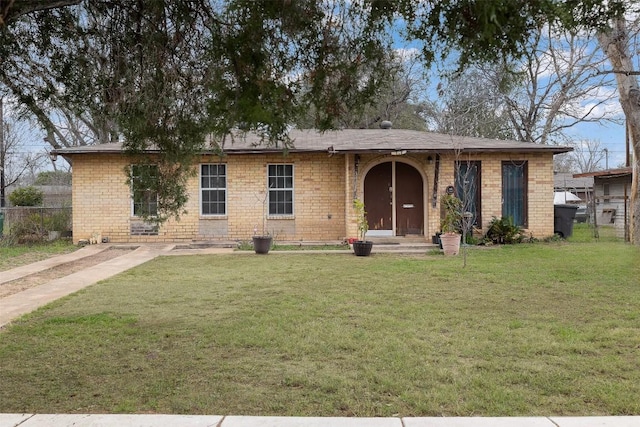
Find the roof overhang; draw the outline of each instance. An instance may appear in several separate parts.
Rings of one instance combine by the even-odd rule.
[[[203,150],[201,154],[262,154],[287,152],[292,153],[364,154],[371,153],[378,154],[403,155],[413,153],[437,154],[442,153],[496,153],[500,152],[523,153],[545,153],[558,154],[572,151],[571,147],[545,145],[509,140],[501,140],[459,136],[401,129],[347,129],[338,131],[321,132],[305,130],[292,130],[289,135],[293,145],[286,147],[266,144],[255,134],[237,134],[219,141],[214,140],[208,141],[211,148]],[[87,146],[72,147],[54,150],[51,153],[66,156],[82,154],[117,154],[125,152],[120,142]],[[160,153],[157,148],[151,147],[143,152],[149,154]]]
[[[578,174],[574,174],[573,177],[576,178],[584,177],[613,178],[624,177],[632,175],[632,167],[626,167],[624,168],[610,169],[606,170],[590,172]]]

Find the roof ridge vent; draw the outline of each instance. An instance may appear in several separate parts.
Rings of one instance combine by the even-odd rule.
[[[380,128],[383,129],[391,129],[392,127],[392,122],[387,120],[383,120],[385,121],[380,122]]]

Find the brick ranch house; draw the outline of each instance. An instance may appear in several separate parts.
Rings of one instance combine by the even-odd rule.
[[[553,155],[571,150],[565,147],[546,146],[523,142],[465,137],[398,129],[351,130],[321,132],[296,130],[290,132],[295,147],[284,153],[281,148],[258,146],[251,135],[226,143],[221,154],[202,152],[195,176],[188,181],[189,200],[186,206],[187,213],[178,220],[171,219],[158,228],[142,222],[137,213],[144,207],[134,201],[124,173],[132,159],[124,154],[119,144],[107,144],[60,149],[52,152],[66,157],[72,164],[73,242],[100,234],[113,242],[144,242],[246,240],[262,229],[262,211],[266,211],[266,229],[278,241],[332,241],[358,236],[352,203],[354,198],[364,199],[370,230],[367,236],[422,236],[427,240],[440,229],[440,196],[449,189],[458,193],[466,188],[477,232],[482,232],[493,217],[511,216],[535,237],[547,237],[554,233],[553,208]],[[147,199],[147,209],[155,209],[152,197]]]

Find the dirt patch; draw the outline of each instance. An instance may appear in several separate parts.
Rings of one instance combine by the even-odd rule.
[[[26,276],[0,285],[0,299],[25,290],[48,282],[71,274],[123,255],[134,249],[132,248],[109,248],[94,255],[90,256],[66,263],[60,265],[43,271]]]

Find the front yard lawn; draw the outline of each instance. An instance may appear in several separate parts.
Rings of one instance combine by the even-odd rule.
[[[74,246],[69,240],[58,240],[47,243],[40,243],[29,245],[18,245],[6,244],[0,239],[0,272],[5,271],[20,266],[36,262],[54,256],[72,252],[78,249],[78,246]]]
[[[163,413],[336,416],[387,416],[640,415],[640,250],[625,244],[603,241],[596,243],[559,242],[470,249],[467,268],[462,269],[462,257],[380,255],[364,258],[341,254],[242,254],[159,258],[36,311],[0,332],[0,412],[33,413]]]

